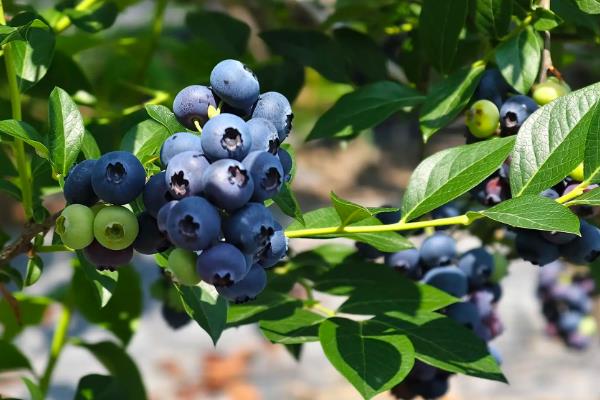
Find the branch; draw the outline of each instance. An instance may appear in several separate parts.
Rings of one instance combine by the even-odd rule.
[[[60,211],[48,217],[41,223],[26,223],[20,237],[0,251],[0,267],[4,265],[17,256],[28,252],[33,248],[32,241],[38,234],[46,234],[54,225],[56,220],[60,214]]]
[[[0,292],[7,302],[9,306],[12,310],[14,314],[16,320],[19,325],[23,324],[22,323],[21,313],[18,301],[3,283],[0,283]]]
[[[554,69],[552,60],[550,46],[551,48],[551,37],[549,31],[545,31],[542,33],[544,38],[544,43],[542,53],[541,63],[538,80],[541,83],[547,81],[547,76],[549,71],[554,74],[558,72]],[[550,8],[550,0],[541,0],[539,4],[540,7],[549,10]],[[560,74],[557,75],[560,77]]]

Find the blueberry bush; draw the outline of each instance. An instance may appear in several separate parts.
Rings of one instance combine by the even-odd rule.
[[[600,3],[588,0],[406,0],[311,2],[240,2],[259,23],[251,28],[244,20],[188,2],[148,1],[148,25],[114,26],[137,0],[62,0],[49,7],[46,1],[0,1],[0,191],[22,206],[24,223],[18,232],[0,230],[0,372],[19,370],[32,399],[46,398],[55,368],[64,346],[80,346],[97,358],[107,371],[81,377],[75,398],[147,399],[141,375],[126,351],[142,311],[142,292],[133,254],[153,255],[161,276],[150,288],[166,322],[174,329],[196,322],[216,344],[225,329],[255,323],[268,341],[283,345],[298,359],[304,343],[319,342],[330,363],[367,399],[387,390],[399,398],[437,398],[446,393],[453,373],[505,382],[499,353],[488,343],[504,330],[496,309],[509,259],[519,258],[540,266],[538,293],[548,332],[572,349],[583,349],[593,340],[596,328],[591,312],[600,252],[600,187],[600,84],[578,79],[568,83],[560,71],[582,57],[594,65],[600,31]],[[443,150],[423,159],[413,172],[400,205],[362,206],[331,193],[331,206],[303,212],[293,190],[294,176],[302,173],[289,137],[294,135],[294,101],[310,75],[351,87],[320,115],[304,140],[348,141],[392,118],[417,120],[423,143],[448,126],[463,126],[465,144]],[[56,303],[61,309],[45,368],[36,371],[14,341],[24,330],[40,324],[45,310]],[[71,252],[71,278],[58,292],[35,296],[28,290],[43,275],[43,253]],[[113,333],[113,341],[88,342],[68,335],[74,314]],[[294,251],[294,238],[328,239],[345,238],[299,253]],[[459,254],[455,237],[465,234],[479,237],[481,246]],[[174,30],[163,25],[171,7],[185,12],[185,23]],[[329,309],[319,301],[319,292],[344,298],[338,309]],[[58,211],[49,206],[48,198],[62,194],[66,200]],[[14,267],[25,256],[26,270]]]

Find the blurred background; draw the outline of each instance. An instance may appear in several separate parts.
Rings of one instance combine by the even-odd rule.
[[[43,131],[46,111],[45,99],[54,85],[60,85],[76,98],[102,151],[118,147],[126,133],[146,116],[140,104],[149,101],[169,104],[175,92],[192,83],[206,83],[212,66],[221,58],[238,57],[252,65],[265,87],[280,90],[294,101],[295,125],[290,139],[297,150],[298,173],[293,187],[305,212],[329,204],[329,191],[366,206],[398,205],[412,171],[422,158],[440,149],[464,143],[464,125],[461,120],[423,144],[415,114],[395,115],[375,129],[350,140],[322,140],[303,143],[318,117],[359,81],[336,83],[323,77],[322,73],[281,57],[273,57],[258,33],[269,29],[331,27],[345,19],[360,21],[402,65],[403,49],[394,48],[394,42],[405,43],[398,31],[384,32],[393,22],[387,8],[396,1],[362,1],[375,10],[372,15],[354,15],[352,6],[360,1],[342,1],[350,6],[339,11],[334,1],[291,1],[259,0],[237,1],[119,1],[122,10],[111,28],[94,34],[69,29],[57,39],[54,60],[45,78],[25,96],[25,119]],[[306,345],[298,362],[283,347],[270,345],[253,326],[226,331],[216,349],[207,335],[194,323],[174,332],[160,315],[160,304],[153,300],[148,290],[159,274],[152,257],[139,256],[134,265],[142,277],[141,289],[144,293],[143,312],[128,350],[140,368],[151,399],[253,400],[258,399],[359,399],[359,395],[327,362],[318,343]],[[454,376],[447,399],[600,399],[600,348],[598,340],[584,353],[570,350],[544,333],[544,323],[535,294],[538,268],[525,262],[511,263],[509,276],[502,282],[505,295],[499,309],[506,331],[493,343],[503,356],[503,370],[511,385]],[[579,57],[599,48],[592,42],[555,44],[554,61],[574,89],[598,80],[598,57]],[[72,398],[78,379],[84,374],[103,371],[102,366],[83,350],[70,346],[64,352],[57,367],[50,398],[58,400]],[[39,371],[44,367],[58,308],[48,308],[41,328],[27,328],[17,342]],[[43,295],[60,290],[72,273],[67,254],[45,256],[45,271],[40,281],[25,292],[32,295]],[[19,206],[0,192],[0,219],[3,230],[13,233],[23,221]],[[91,326],[78,316],[70,334],[93,340],[112,337],[107,331]],[[27,397],[18,376],[4,375],[0,379],[0,396]],[[214,14],[205,14],[205,10],[226,13],[250,27],[248,50],[231,20],[222,21]],[[57,210],[63,206],[61,194],[47,193],[47,208]],[[56,1],[25,1],[15,3],[40,9],[55,7]],[[299,240],[291,243],[295,252],[316,246],[319,241]],[[0,119],[10,118],[10,109],[7,98],[0,98]],[[478,246],[477,240],[462,235],[459,244],[463,250]],[[596,18],[583,22],[594,35],[600,32]],[[8,161],[0,159],[0,173],[10,174]],[[14,266],[22,271],[26,261],[23,257]],[[4,79],[0,79],[1,93],[6,93]],[[333,297],[323,300],[333,304],[341,300]],[[391,399],[390,394],[382,394],[376,399]]]

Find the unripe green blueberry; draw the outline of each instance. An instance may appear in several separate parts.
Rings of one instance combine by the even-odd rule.
[[[488,100],[477,100],[466,113],[466,125],[473,136],[483,139],[491,136],[495,133],[499,126],[500,118],[499,110],[494,103]]]
[[[547,104],[559,97],[563,96],[570,92],[569,88],[565,85],[557,81],[548,79],[548,81],[538,84],[534,89],[532,97],[540,106]]]
[[[135,240],[138,234],[139,228],[137,219],[134,213],[125,207],[119,206],[109,206],[99,210],[94,220],[94,226],[93,230],[96,240],[103,246],[111,250],[121,250],[130,246]]]
[[[575,180],[575,181],[582,182],[584,179],[584,165],[582,161],[573,171],[570,172],[569,176]]]
[[[56,221],[55,230],[60,236],[63,244],[73,249],[78,250],[86,247],[91,244],[94,239],[93,223],[94,221],[94,214],[91,209],[86,206],[79,204],[73,204],[66,207]]]
[[[177,281],[183,285],[194,286],[200,282],[200,278],[196,270],[196,266],[197,256],[194,252],[179,248],[175,248],[170,254],[168,258],[168,263],[169,269],[173,274]]]

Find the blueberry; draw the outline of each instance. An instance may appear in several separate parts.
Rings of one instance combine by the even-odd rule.
[[[161,313],[163,318],[172,329],[179,329],[191,322],[191,317],[184,311],[177,310],[163,303],[161,309]]]
[[[507,83],[498,69],[487,69],[482,76],[474,94],[474,99],[485,99],[491,101],[499,108],[501,107],[504,100],[509,92],[514,92],[515,90]]]
[[[567,261],[581,265],[588,264],[596,260],[600,254],[600,229],[595,226],[588,223],[584,220],[580,220],[580,230],[581,236],[576,238],[570,242],[560,247],[560,253]]]
[[[173,103],[173,111],[178,121],[187,128],[193,130],[197,130],[194,121],[198,121],[200,125],[204,125],[208,119],[208,109],[210,105],[216,109],[217,105],[212,92],[208,87],[200,85],[191,85],[181,90],[176,96]]]
[[[495,134],[499,126],[499,111],[497,106],[493,102],[483,99],[475,102],[467,112],[466,115],[466,124],[471,134],[479,139],[485,139]]]
[[[250,109],[257,100],[260,92],[259,82],[255,75],[247,66],[236,60],[228,59],[220,62],[215,66],[210,75],[210,83],[213,90],[220,98],[228,104],[236,108],[243,109]]]
[[[258,255],[257,263],[259,264],[264,268],[271,268],[284,257],[288,249],[288,240],[280,223],[274,222],[275,230],[273,234],[270,238],[266,246]]]
[[[420,279],[421,272],[420,263],[420,255],[418,249],[410,249],[385,255],[385,264],[404,274],[411,279]]]
[[[178,247],[190,250],[202,250],[207,248],[213,243],[218,240],[220,232],[220,217],[217,210],[204,198],[195,196],[191,196],[181,200],[171,208],[167,221],[167,234],[171,242]]]
[[[242,280],[228,287],[221,287],[217,288],[219,294],[231,301],[237,303],[243,303],[255,299],[264,289],[266,287],[267,281],[266,273],[263,267],[255,263],[250,269],[250,270]]]
[[[429,381],[434,379],[437,373],[437,369],[436,368],[417,359],[416,358],[413,367],[410,373],[410,377],[417,380],[424,381]]]
[[[201,279],[198,274],[196,266],[197,262],[197,256],[194,252],[179,248],[175,248],[169,255],[168,262],[169,269],[179,283],[183,285],[194,286],[198,284]]]
[[[432,211],[431,214],[433,219],[437,219],[455,217],[460,215],[461,213],[459,209],[455,203],[450,202]],[[441,226],[434,229],[439,230],[446,230],[450,228],[447,226]]]
[[[461,302],[450,305],[446,310],[446,315],[453,320],[458,323],[476,332],[480,331],[482,327],[482,324],[478,309],[474,304],[467,302]]]
[[[543,239],[539,231],[525,230],[519,230],[516,235],[515,244],[518,255],[525,260],[530,262],[536,265],[543,266],[557,260],[559,256],[559,251],[558,246],[554,245]]]
[[[66,207],[56,221],[55,230],[60,236],[63,244],[75,250],[82,249],[90,245],[94,238],[93,228],[94,214],[92,210],[84,205],[80,204],[73,204]]]
[[[168,186],[171,194],[174,198],[179,199],[189,196],[199,195],[203,190],[202,181],[203,173],[208,169],[209,163],[207,159],[201,152],[193,151],[187,151],[178,154],[172,158],[166,170],[165,178],[165,182]]]
[[[450,264],[456,255],[456,244],[453,238],[443,233],[437,233],[425,239],[420,249],[421,260],[429,267],[435,267]]]
[[[247,123],[247,127],[252,137],[252,146],[251,151],[266,151],[274,155],[278,154],[280,142],[277,130],[271,122],[263,118],[251,118]]]
[[[435,399],[444,396],[448,392],[449,388],[449,384],[448,379],[439,379],[437,378],[430,381],[423,382],[419,381],[415,382],[412,390],[418,395],[426,399]]]
[[[508,180],[498,176],[490,179],[485,183],[484,201],[483,202],[484,205],[492,206],[497,204],[510,198],[511,197],[510,190],[510,186]]]
[[[553,244],[558,245],[563,245],[568,243],[576,239],[578,235],[562,232],[553,232],[545,231],[541,233],[541,234],[544,239]]]
[[[98,159],[92,171],[92,185],[95,193],[105,202],[120,205],[129,203],[136,199],[138,195],[142,192],[146,181],[146,174],[143,166],[139,160],[131,153],[123,151],[115,151],[107,153]]]
[[[358,255],[367,260],[374,260],[384,255],[384,253],[379,250],[371,245],[366,243],[360,242],[355,242],[355,246]]]
[[[454,297],[461,298],[467,294],[468,286],[467,278],[463,271],[455,266],[446,266],[432,269],[425,274],[422,279],[422,282],[448,293]]]
[[[243,279],[248,272],[248,267],[245,255],[237,248],[231,244],[220,242],[201,252],[197,259],[197,271],[202,280],[217,287],[230,286]]]
[[[85,160],[72,167],[67,176],[64,185],[64,195],[68,204],[81,204],[87,206],[91,206],[97,202],[98,198],[93,189],[92,184],[92,173],[97,160]]]
[[[90,245],[83,249],[83,253],[86,259],[86,260],[100,269],[111,269],[128,264],[133,257],[133,245],[120,250],[111,250],[104,247],[97,241],[95,239]]]
[[[206,198],[218,207],[230,211],[235,210],[243,206],[249,201],[253,194],[254,190],[254,183],[252,178],[244,165],[238,161],[230,159],[223,159],[215,162],[208,167],[204,173],[202,179],[202,186],[204,189]]]
[[[583,317],[581,313],[574,311],[568,311],[561,314],[558,320],[557,327],[561,333],[566,334],[576,331]]]
[[[262,151],[251,152],[243,161],[243,164],[247,167],[254,182],[254,192],[252,198],[253,201],[261,202],[271,198],[275,197],[280,190],[283,183],[284,175],[283,168],[278,158],[270,153]]]
[[[138,220],[139,232],[133,244],[135,250],[142,254],[153,254],[164,251],[169,247],[169,243],[164,234],[159,231],[156,219],[147,212],[141,212],[137,218]]]
[[[279,148],[277,155],[281,163],[284,173],[284,179],[286,182],[290,182],[292,178],[293,159],[289,152],[283,148]]]
[[[171,159],[178,154],[187,151],[203,152],[201,142],[201,137],[196,134],[188,132],[179,132],[168,137],[163,144],[160,151],[160,158],[162,165],[166,167]]]
[[[94,219],[93,226],[95,239],[103,246],[112,250],[122,250],[132,245],[136,239],[139,231],[138,221],[135,215],[127,208],[120,206],[109,206],[101,209],[96,215]]]
[[[157,226],[160,232],[166,235],[167,233],[167,225],[168,217],[172,208],[179,202],[176,200],[172,200],[161,207],[157,215]]]
[[[502,105],[500,112],[500,121],[503,133],[504,134],[515,134],[524,122],[532,113],[536,111],[539,107],[533,99],[524,95],[518,95],[508,98]]]
[[[494,259],[492,255],[483,248],[477,248],[467,252],[461,256],[458,263],[458,267],[464,272],[468,279],[469,287],[471,290],[480,288],[491,279],[494,269]]]
[[[225,220],[223,224],[223,229],[224,235],[227,241],[239,248],[243,253],[252,254],[257,254],[269,244],[271,239],[277,228],[276,224],[269,210],[262,203],[249,203],[234,213]]]
[[[376,214],[376,218],[383,224],[387,225],[392,224],[399,222],[402,216],[400,210],[396,210],[398,211],[387,211]],[[392,208],[394,207],[388,206],[383,206],[388,208]]]
[[[279,136],[280,142],[283,142],[287,137],[291,130],[292,126],[293,115],[290,103],[285,96],[280,93],[272,91],[261,94],[256,104],[252,113],[252,118],[263,118],[271,121],[277,130]]]
[[[546,197],[550,199],[555,200],[559,198],[560,197],[559,193],[555,190],[551,188],[549,189],[547,189],[540,193],[541,196]]]
[[[477,308],[479,315],[482,319],[488,318],[492,313],[494,309],[494,294],[489,291],[480,290],[482,291],[477,291],[471,294],[469,301],[474,304]]]
[[[155,218],[157,218],[160,208],[165,204],[174,199],[169,190],[166,180],[166,174],[164,171],[154,175],[147,181],[142,194],[143,201],[145,209],[149,214]]]
[[[236,115],[223,113],[212,118],[205,124],[201,138],[204,154],[212,161],[227,158],[234,159],[240,161],[249,153],[252,146],[252,138],[245,121]]]

